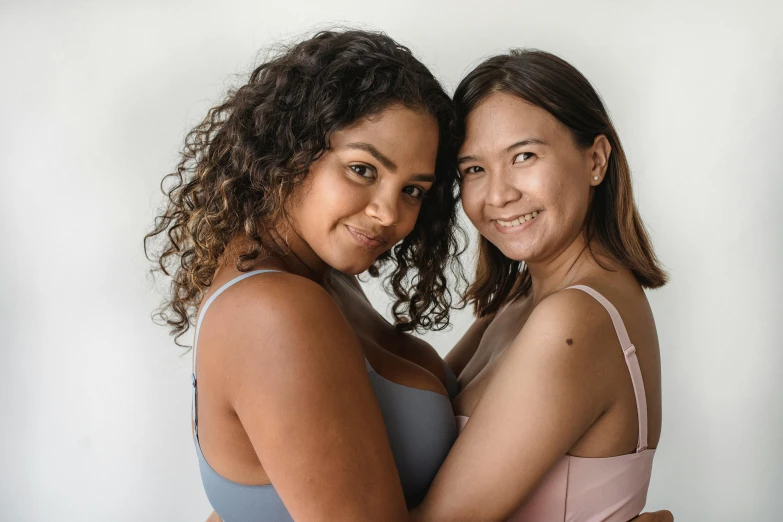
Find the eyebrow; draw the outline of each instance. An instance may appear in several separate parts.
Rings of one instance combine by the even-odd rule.
[[[434,183],[437,177],[433,174],[414,174],[411,179],[411,181],[420,181]]]
[[[366,151],[378,160],[385,168],[395,173],[398,167],[393,161],[383,154],[376,148],[372,145],[364,142],[356,142],[345,145],[345,147],[355,149]]]
[[[345,145],[346,148],[362,150],[368,152],[388,169],[392,172],[396,172],[398,168],[396,164],[371,144],[363,142],[356,142]],[[411,179],[413,181],[418,181],[434,183],[436,176],[433,174],[414,174]]]
[[[544,141],[534,138],[529,138],[518,141],[508,147],[503,151],[507,153],[510,152],[516,148],[523,146],[530,145],[548,145]],[[474,156],[469,155],[458,158],[457,163],[459,165],[466,162],[474,161],[478,161],[480,157]]]
[[[532,145],[547,145],[546,143],[538,139],[534,138],[529,138],[517,142],[513,144],[506,148],[504,152],[511,152],[512,150],[521,146]]]

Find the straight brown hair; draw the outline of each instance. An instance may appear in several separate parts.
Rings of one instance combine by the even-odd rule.
[[[667,282],[667,276],[654,252],[650,238],[634,203],[630,169],[618,135],[598,94],[584,76],[570,64],[553,54],[533,49],[515,49],[506,54],[487,59],[470,72],[459,85],[454,96],[458,117],[458,131],[464,140],[466,118],[476,105],[492,94],[501,92],[513,95],[548,112],[569,129],[577,146],[584,148],[591,146],[597,136],[604,135],[612,147],[604,181],[596,187],[593,199],[587,213],[584,229],[585,239],[592,255],[591,241],[596,238],[604,254],[619,266],[630,270],[643,288],[659,288]],[[479,317],[494,313],[504,304],[529,292],[532,282],[529,271],[524,262],[510,259],[485,238],[480,237],[475,281],[468,289],[465,301],[472,303]]]

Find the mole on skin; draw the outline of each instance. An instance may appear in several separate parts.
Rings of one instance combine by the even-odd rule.
[[[573,345],[573,340],[569,338],[569,339],[566,340],[566,342],[569,346]]]

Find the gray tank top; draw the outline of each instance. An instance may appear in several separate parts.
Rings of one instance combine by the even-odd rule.
[[[369,377],[380,407],[407,504],[410,509],[419,504],[457,436],[457,430],[450,400],[441,394],[408,387],[394,383],[377,374],[365,359]],[[228,480],[214,471],[204,458],[198,441],[197,384],[195,374],[199,330],[205,314],[211,304],[223,291],[246,278],[273,270],[257,270],[241,275],[222,286],[204,304],[196,323],[193,359],[193,410],[194,438],[202,480],[208,500],[224,522],[274,522],[293,521],[273,485],[245,485]],[[444,363],[447,376],[447,389],[452,398],[458,390],[457,379]]]

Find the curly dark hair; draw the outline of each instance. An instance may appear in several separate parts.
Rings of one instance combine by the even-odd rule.
[[[171,292],[156,316],[170,327],[178,340],[188,329],[230,240],[244,233],[253,247],[238,254],[236,267],[247,272],[255,260],[272,252],[284,254],[269,235],[280,218],[285,216],[285,203],[307,176],[310,165],[328,150],[331,134],[396,103],[433,116],[439,126],[439,147],[436,163],[436,180],[426,196],[412,233],[376,260],[369,271],[376,278],[383,270],[387,292],[395,298],[392,311],[396,327],[403,331],[446,328],[452,300],[447,267],[459,281],[465,281],[457,255],[463,248],[464,233],[457,224],[458,186],[456,164],[456,119],[452,101],[428,69],[405,47],[382,33],[357,30],[319,32],[307,40],[285,48],[253,70],[245,86],[230,90],[221,104],[210,109],[205,119],[188,133],[177,169],[160,183],[168,205],[156,218],[153,230],[144,237],[145,255],[156,264],[154,270],[171,277]],[[158,236],[163,243],[150,243]]]

